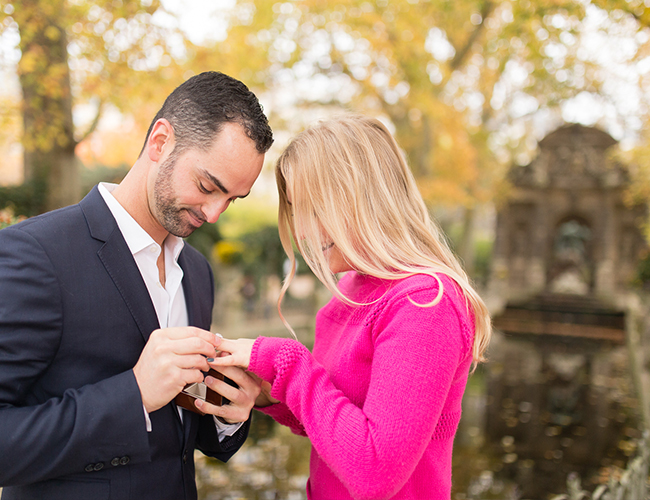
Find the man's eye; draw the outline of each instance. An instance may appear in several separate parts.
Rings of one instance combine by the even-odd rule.
[[[201,183],[199,183],[199,187],[200,191],[204,193],[205,194],[210,194],[211,192],[211,191],[204,187],[205,186]]]

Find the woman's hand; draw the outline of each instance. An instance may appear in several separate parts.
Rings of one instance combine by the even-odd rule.
[[[215,368],[221,366],[238,366],[245,369],[249,367],[252,348],[255,341],[254,339],[244,339],[230,340],[217,338],[217,344],[216,349],[220,351],[217,357],[213,361],[209,361],[210,365]],[[270,394],[272,388],[270,383],[263,380],[253,373],[249,372],[247,373],[261,385],[261,393],[257,397],[254,406],[263,407],[280,402],[274,398]]]
[[[222,352],[210,363],[213,367],[222,366],[238,366],[245,369],[249,367],[252,348],[255,341],[254,339],[244,339],[230,340],[217,338],[216,349]]]

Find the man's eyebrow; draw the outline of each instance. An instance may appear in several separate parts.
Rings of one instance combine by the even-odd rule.
[[[228,189],[215,177],[211,173],[204,169],[200,169],[201,173],[220,190],[225,194],[230,194]],[[241,196],[237,196],[237,198],[245,198],[250,194],[250,190],[249,192]]]
[[[229,190],[215,177],[209,172],[205,169],[201,169],[201,173],[211,182],[219,189],[225,194],[229,194]]]

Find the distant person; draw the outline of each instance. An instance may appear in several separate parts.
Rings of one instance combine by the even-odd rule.
[[[323,122],[297,136],[277,161],[276,174],[280,196],[279,220],[281,241],[293,264],[292,238],[309,266],[335,297],[317,314],[313,354],[295,340],[279,338],[222,340],[217,349],[232,354],[216,358],[211,366],[241,366],[263,379],[263,391],[257,401],[258,408],[300,435],[308,436],[312,442],[311,473],[306,490],[309,499],[449,499],[451,494],[451,463],[453,441],[461,415],[461,402],[471,365],[481,362],[492,332],[486,307],[446,243],[442,232],[432,221],[400,149],[384,125],[376,119],[354,115]],[[291,272],[281,292],[282,298],[293,276]],[[337,282],[336,274],[346,274]]]
[[[243,301],[244,311],[250,316],[254,313],[257,291],[255,284],[254,278],[250,275],[246,275],[243,280],[243,283],[239,291]]]
[[[220,408],[217,419],[207,402],[200,410],[205,416],[178,408],[173,401],[186,384],[202,382],[209,367],[206,358],[215,355],[216,337],[209,332],[213,302],[213,277],[206,259],[182,240],[205,222],[214,223],[234,199],[247,196],[262,167],[264,155],[272,143],[272,132],[256,97],[241,82],[218,72],[207,72],[190,78],[172,93],[151,123],[141,154],[123,181],[117,185],[99,184],[78,204],[36,217],[0,231],[0,483],[3,499],[113,499],[162,500],[197,499],[193,449],[224,461],[233,455],[246,439],[251,408],[260,391],[259,383],[239,368],[231,367],[219,370],[239,385],[239,389],[208,376],[205,384],[233,402]],[[172,332],[161,327],[198,326]]]

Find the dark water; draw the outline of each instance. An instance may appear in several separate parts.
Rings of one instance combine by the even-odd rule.
[[[569,474],[579,474],[584,488],[590,491],[610,478],[619,476],[636,450],[636,440],[641,437],[638,411],[630,376],[627,353],[624,347],[593,344],[553,342],[544,343],[496,337],[494,347],[500,350],[484,368],[471,379],[464,400],[464,413],[455,443],[454,466],[455,499],[520,499],[545,500],[555,494],[566,492],[566,481]]]
[[[277,424],[268,416],[254,411],[250,436],[246,443],[227,464],[208,458],[197,452],[197,482],[199,490],[199,498],[205,500],[277,500],[281,499],[292,500],[306,499],[305,489],[309,471],[309,457],[311,446],[307,438],[293,435],[288,429]]]

